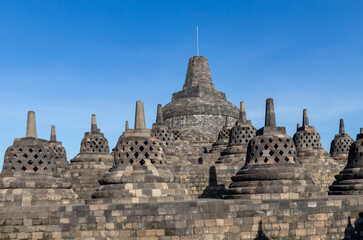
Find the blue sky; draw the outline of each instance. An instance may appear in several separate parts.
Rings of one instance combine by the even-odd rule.
[[[195,26],[199,23],[200,54],[208,58],[214,83],[217,89],[226,93],[228,101],[238,105],[241,100],[246,102],[247,116],[258,129],[263,125],[265,98],[274,97],[277,124],[286,127],[291,137],[294,133],[297,122],[301,122],[303,107],[308,109],[311,124],[321,133],[324,149],[329,150],[330,141],[338,130],[339,118],[344,118],[347,132],[354,138],[363,124],[362,88],[363,84],[363,23],[363,1],[314,1],[291,0],[287,1],[0,1],[0,110],[0,147],[1,165],[6,148],[12,144],[14,138],[25,136],[27,110],[35,110],[37,119],[38,137],[49,139],[50,125],[55,124],[58,138],[66,148],[69,161],[78,153],[81,140],[85,131],[89,131],[91,114],[96,113],[99,127],[108,139],[111,149],[115,146],[117,139],[124,129],[124,121],[128,120],[133,127],[135,101],[144,100],[147,124],[149,128],[156,117],[156,105],[160,103],[164,105],[171,101],[171,94],[182,89],[189,57],[196,55],[196,37]]]

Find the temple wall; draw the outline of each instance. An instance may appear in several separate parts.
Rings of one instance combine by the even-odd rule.
[[[140,239],[182,240],[193,239],[209,239],[213,240],[226,239],[348,239],[351,233],[362,228],[361,224],[363,215],[359,218],[363,208],[363,196],[355,196],[333,197],[328,198],[301,200],[257,201],[235,200],[198,200],[178,202],[148,204],[100,205],[84,205],[50,206],[11,208],[0,208],[0,239]],[[349,227],[348,221],[350,217],[353,226]]]

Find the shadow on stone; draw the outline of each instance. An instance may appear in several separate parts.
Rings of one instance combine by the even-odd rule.
[[[363,212],[359,213],[359,218],[356,219],[354,223],[355,227],[354,228],[351,222],[351,218],[349,216],[348,219],[348,223],[345,229],[344,234],[344,238],[341,240],[354,240],[363,239]]]
[[[259,224],[258,234],[257,235],[254,239],[257,240],[269,240],[269,239],[263,232],[262,225],[262,221],[260,221]]]
[[[225,189],[225,188],[224,184],[218,184],[218,182],[216,170],[215,166],[211,166],[209,172],[209,184],[198,198],[220,198],[224,195]]]

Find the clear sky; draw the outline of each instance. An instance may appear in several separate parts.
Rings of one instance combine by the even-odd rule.
[[[55,124],[58,138],[66,148],[69,161],[77,154],[84,132],[90,130],[91,113],[96,114],[99,127],[108,139],[111,149],[115,146],[117,139],[124,130],[124,121],[128,120],[133,127],[135,102],[139,100],[144,101],[148,128],[155,121],[157,103],[165,105],[171,100],[171,94],[182,89],[189,57],[196,55],[196,24],[199,24],[200,54],[208,58],[215,89],[225,92],[229,101],[237,105],[242,100],[246,102],[247,117],[259,129],[264,123],[265,98],[274,97],[277,125],[286,127],[290,137],[295,131],[297,122],[301,122],[303,108],[308,109],[311,124],[321,133],[324,148],[329,151],[330,142],[338,130],[339,118],[344,118],[347,132],[354,138],[363,124],[363,13],[363,1],[337,1],[333,0],[309,1],[301,0],[273,1],[100,1],[0,1],[0,110],[0,145],[1,167],[5,150],[16,137],[25,137],[27,110],[36,111],[38,137],[49,139],[50,125]]]

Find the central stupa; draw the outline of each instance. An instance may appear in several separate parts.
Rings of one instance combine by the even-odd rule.
[[[211,141],[211,143],[215,142],[218,134],[224,125],[227,116],[228,121],[232,127],[238,119],[239,111],[235,105],[227,101],[224,93],[216,90],[212,80],[208,63],[207,58],[200,56],[190,57],[184,85],[182,90],[173,94],[171,102],[166,105],[163,109],[165,124],[172,128],[178,129],[183,133],[184,137],[189,138],[188,136],[194,135],[194,137],[188,140],[193,143],[203,143]]]

